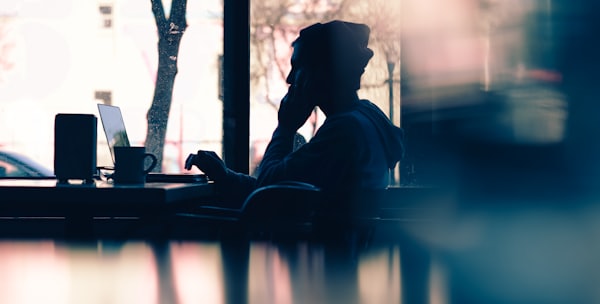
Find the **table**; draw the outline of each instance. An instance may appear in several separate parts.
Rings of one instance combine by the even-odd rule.
[[[89,233],[92,220],[99,217],[149,217],[165,215],[191,204],[200,199],[210,199],[214,192],[212,183],[147,183],[143,185],[118,185],[105,181],[96,181],[92,184],[61,184],[53,179],[0,179],[0,217],[5,219],[14,217],[37,218],[62,217],[66,220],[67,234],[82,235],[82,232]]]
[[[467,303],[599,303],[600,299],[597,289],[600,248],[597,241],[600,230],[600,196],[569,195],[555,199],[571,203],[559,206],[545,197],[534,199],[530,196],[490,197],[447,193],[440,196],[424,193],[418,188],[393,189],[392,196],[402,200],[402,207],[391,214],[392,218],[382,220],[373,242],[357,248],[350,243],[343,247],[335,242],[310,242],[287,239],[277,242],[240,239],[194,240],[160,238],[137,240],[125,236],[118,240],[97,238],[85,243],[51,239],[17,240],[3,238],[7,230],[0,228],[0,287],[0,302],[40,302],[37,296],[44,296],[43,302],[64,303],[68,299],[90,299],[105,302],[103,295],[129,302],[162,303],[192,302],[229,303],[267,303],[271,302],[318,303],[424,303],[432,302]],[[87,187],[56,185],[55,181],[0,181],[0,217],[59,214],[67,217],[68,233],[88,232],[90,215],[159,215],[187,205],[187,199],[210,198],[212,185],[147,184],[143,186],[118,186],[102,183]],[[440,204],[460,207],[436,209],[429,208]],[[411,208],[409,201],[421,204],[419,209]],[[122,289],[123,283],[132,284]]]

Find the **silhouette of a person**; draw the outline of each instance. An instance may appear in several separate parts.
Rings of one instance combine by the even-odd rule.
[[[289,85],[288,91],[281,102],[278,114],[278,124],[267,147],[255,177],[235,172],[227,168],[224,163],[214,152],[201,150],[194,154],[190,154],[185,165],[186,169],[196,166],[212,179],[225,200],[242,202],[255,188],[284,181],[298,181],[318,186],[328,197],[341,199],[352,194],[351,190],[382,189],[389,186],[389,171],[403,157],[403,129],[393,125],[384,113],[370,101],[358,99],[357,91],[360,87],[360,80],[366,66],[373,55],[372,50],[367,47],[370,33],[368,25],[335,20],[327,23],[317,23],[301,30],[299,36],[292,44],[291,70],[286,80]],[[311,114],[317,105],[326,116],[326,120],[309,142],[294,151],[295,134]]]

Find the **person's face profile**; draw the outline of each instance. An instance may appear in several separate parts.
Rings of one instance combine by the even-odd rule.
[[[295,45],[291,56],[290,62],[291,64],[291,69],[286,79],[286,82],[291,85],[293,85],[297,80],[297,74],[299,71],[301,67],[300,66],[299,58],[300,50],[300,45],[299,43]]]
[[[329,73],[323,65],[318,65],[314,63],[320,59],[318,58],[311,57],[312,53],[307,48],[304,41],[298,40],[293,43],[293,51],[290,59],[291,67],[290,71],[285,81],[291,86],[296,86],[300,89],[306,91],[308,98],[307,102],[313,103],[318,106],[327,99],[329,90],[327,86]]]
[[[286,83],[290,85],[293,85],[295,82],[297,77],[296,76],[297,70],[293,65],[286,79]]]
[[[312,83],[319,82],[319,76],[323,76],[324,72],[321,67],[317,67],[314,63],[310,63],[315,59],[313,58],[309,58],[305,49],[303,43],[297,42],[294,45],[294,49],[290,60],[291,64],[291,69],[286,79],[286,82],[291,85],[297,84],[303,87],[304,83],[298,83],[303,82],[309,81]]]

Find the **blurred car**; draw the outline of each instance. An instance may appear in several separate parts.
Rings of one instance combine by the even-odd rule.
[[[54,176],[53,170],[49,169],[32,159],[24,155],[18,153],[0,150],[0,178],[10,177],[9,178],[29,177],[40,178],[47,177],[49,178]]]

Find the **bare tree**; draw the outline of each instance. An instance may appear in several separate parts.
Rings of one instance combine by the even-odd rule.
[[[402,21],[401,14],[401,0],[394,1],[384,0],[373,0],[369,1],[353,0],[346,0],[345,10],[340,11],[340,18],[361,22],[368,24],[371,28],[370,47],[378,54],[384,55],[381,61],[375,61],[371,63],[371,73],[364,78],[363,88],[372,89],[382,88],[387,85],[389,76],[388,71],[392,62],[396,67],[400,60],[400,45],[401,25]]]
[[[169,18],[166,17],[162,2],[161,0],[151,0],[152,8],[157,27],[158,37],[158,66],[153,100],[150,108],[147,114],[148,125],[145,145],[148,152],[153,154],[157,157],[158,161],[154,171],[161,171],[166,134],[166,130],[172,101],[172,96],[175,77],[177,73],[177,62],[180,43],[183,35],[187,26],[186,15],[186,10],[187,0],[172,0]]]
[[[278,109],[281,96],[271,96],[273,84],[279,83],[283,84],[290,69],[291,43],[297,36],[301,28],[317,22],[325,22],[335,18],[344,7],[345,0],[330,1],[316,0],[306,0],[302,1],[288,0],[284,1],[276,0],[254,0],[251,7],[251,31],[250,35],[251,51],[251,86],[263,93],[262,99],[276,111]],[[313,135],[317,127],[317,109],[311,119],[312,123]]]
[[[267,94],[263,98],[277,110],[279,99],[273,100],[269,94],[271,90],[270,85],[275,80],[284,81],[289,68],[290,44],[297,35],[300,28],[316,22],[325,22],[335,19],[342,19],[355,22],[362,22],[368,24],[372,31],[371,47],[385,56],[384,60],[375,64],[373,71],[362,87],[370,89],[378,89],[386,86],[388,79],[387,64],[391,62],[395,63],[399,62],[400,52],[400,38],[401,20],[400,15],[401,1],[377,0],[366,1],[358,0],[334,0],[326,1],[320,0],[288,1],[272,0],[254,0],[252,4],[251,22],[252,26],[250,35],[253,60],[251,68],[251,79],[253,88],[260,88]]]
[[[291,54],[291,44],[301,28],[313,23],[326,21],[334,18],[342,8],[345,0],[333,1],[311,0],[300,1],[292,0],[261,0],[252,2],[251,11],[251,30],[250,37],[252,62],[251,69],[251,80],[253,88],[261,88],[265,95],[263,99],[277,110],[279,103],[278,95],[274,100],[270,95],[272,90],[270,85],[275,81],[284,82],[289,69],[289,58]]]
[[[273,79],[285,80],[285,71],[288,65],[283,58],[287,57],[288,53],[280,54],[283,52],[288,52],[288,49],[281,50],[279,46],[280,41],[291,42],[288,37],[290,32],[297,31],[296,25],[291,22],[288,17],[292,8],[296,2],[292,0],[283,1],[271,0],[266,0],[262,1],[253,1],[251,8],[251,31],[250,35],[251,51],[251,85],[255,88],[263,87],[265,101],[271,105],[276,109],[279,103],[271,99],[271,89],[270,85]]]

